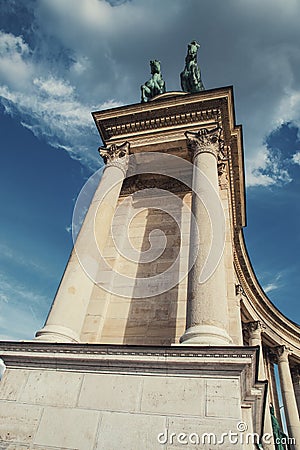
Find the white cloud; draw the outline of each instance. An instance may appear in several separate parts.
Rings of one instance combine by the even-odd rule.
[[[293,163],[300,165],[300,152],[298,152],[294,154],[292,158]]]
[[[69,234],[71,234],[72,227],[73,226],[69,225],[65,227],[66,232]]]
[[[269,186],[274,185],[281,186],[291,182],[292,178],[289,173],[288,169],[288,165],[282,156],[280,152],[275,152],[270,150],[266,148],[262,148],[257,154],[257,158],[252,160],[248,161],[248,170],[246,175],[247,183],[248,187],[259,186]]]
[[[13,90],[8,88],[8,86],[0,86],[0,95],[6,111],[14,115],[20,115],[22,119],[21,123],[33,132],[36,136],[47,140],[49,144],[55,147],[64,149],[70,152],[71,156],[77,159],[83,160],[85,164],[91,167],[97,167],[96,161],[97,159],[93,151],[97,143],[93,128],[93,124],[90,112],[93,108],[82,104],[78,101],[72,87],[64,84],[62,80],[58,80],[55,88],[53,77],[40,83],[34,82],[24,90]],[[69,91],[69,95],[65,94]]]
[[[278,289],[278,285],[275,283],[271,283],[267,285],[264,288],[265,293],[268,293],[277,289]]]
[[[1,60],[0,69],[0,80],[12,89],[23,89],[29,81],[32,74],[32,68],[27,62],[30,57],[30,49],[21,36],[15,36],[10,33],[5,33],[0,30],[0,62]]]
[[[47,59],[36,61],[32,52],[21,36],[14,36],[9,33],[0,32],[0,95],[4,106],[7,112],[13,115],[20,116],[22,125],[31,130],[36,136],[47,140],[50,145],[68,151],[73,158],[80,159],[88,166],[92,168],[99,168],[99,163],[96,149],[98,139],[91,115],[91,111],[97,108],[96,106],[80,100],[77,95],[75,86],[71,85],[70,81],[48,72]],[[106,99],[103,105],[96,105],[100,108],[112,107],[117,104],[111,99]]]
[[[183,67],[187,42],[195,38],[202,42],[199,58],[205,86],[210,88],[233,84],[235,89],[237,121],[244,124],[245,152],[248,184],[265,186],[290,182],[288,168],[283,158],[274,160],[264,144],[266,137],[285,120],[300,127],[300,57],[297,44],[300,34],[297,18],[300,14],[300,2],[289,2],[288,7],[279,0],[248,0],[238,3],[234,0],[218,1],[216,9],[209,0],[196,1],[166,0],[134,0],[113,5],[104,0],[42,0],[34,3],[34,31],[31,46],[20,36],[2,33],[0,49],[0,92],[7,111],[20,116],[23,124],[57,148],[65,149],[73,157],[94,168],[98,166],[96,149],[99,139],[89,111],[140,101],[139,87],[149,76],[149,59],[160,58],[168,90],[179,90],[179,74]],[[216,32],[212,36],[210,26],[213,21]]]
[[[10,33],[5,33],[1,31],[0,32],[0,50],[1,54],[5,55],[6,54],[8,58],[17,59],[22,55],[26,55],[30,53],[28,45],[25,43],[22,37],[17,37]]]
[[[63,81],[59,79],[55,79],[54,77],[49,77],[48,79],[44,79],[38,78],[33,79],[33,84],[37,86],[42,94],[44,92],[46,95],[56,97],[67,97],[73,94],[74,90],[74,88],[67,82],[63,82]]]
[[[272,275],[272,280],[264,285],[263,284],[263,288],[266,294],[267,294],[275,290],[279,289],[283,287],[283,283],[282,279],[284,278],[284,273],[280,272],[275,275]],[[269,273],[268,278],[271,276]]]

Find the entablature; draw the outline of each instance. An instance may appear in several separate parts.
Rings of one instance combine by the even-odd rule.
[[[221,137],[225,156],[219,163],[218,167],[221,187],[227,188],[227,181],[224,176],[226,171],[232,200],[233,210],[234,227],[240,228],[246,225],[244,182],[244,169],[241,127],[235,125],[235,121],[232,86],[204,91],[196,94],[185,94],[181,92],[167,93],[156,97],[150,102],[130,105],[92,113],[98,130],[105,145],[119,144],[128,141],[133,154],[141,152],[162,152],[178,156],[191,161],[191,156],[187,144],[186,132],[198,132],[203,129],[212,130],[218,127],[221,129]]]

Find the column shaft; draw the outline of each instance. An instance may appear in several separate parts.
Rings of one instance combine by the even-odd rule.
[[[289,437],[295,439],[296,444],[290,446],[294,450],[300,449],[300,425],[298,411],[294,391],[292,379],[289,364],[288,356],[289,352],[285,347],[279,347],[278,350],[278,365],[280,381],[282,395],[284,407],[285,415]]]
[[[126,171],[127,157],[119,158],[120,148],[115,146],[111,151],[110,160],[103,173],[101,180],[92,200],[73,249],[44,327],[36,333],[36,338],[44,341],[67,342],[79,342],[81,332],[92,290],[95,284],[95,280],[99,266],[99,251],[102,252],[106,243],[115,210]],[[128,154],[129,150],[129,143],[122,145],[123,153]],[[116,154],[113,159],[113,150]]]
[[[217,165],[217,159],[219,148],[218,130],[213,130],[204,134],[186,133],[187,137],[191,141],[194,152],[194,163],[192,209],[198,229],[199,237],[199,249],[193,266],[189,273],[188,284],[187,313],[186,330],[180,342],[190,345],[227,345],[232,341],[227,333],[228,323],[226,271],[223,252],[212,275],[203,283],[199,283],[200,275],[208,256],[213,239],[211,219],[206,208],[201,200],[201,195],[207,189],[203,185],[203,178],[199,175],[199,171],[207,177],[215,191],[215,197],[207,200],[220,202],[222,212],[222,205],[219,196],[219,191]],[[195,241],[198,237],[192,224],[190,240],[190,256],[194,257]]]

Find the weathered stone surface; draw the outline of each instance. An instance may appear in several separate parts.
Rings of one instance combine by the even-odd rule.
[[[64,448],[80,450],[91,450],[93,449],[98,423],[100,416],[98,412],[94,411],[89,411],[82,409],[61,408],[45,407],[43,415],[36,435],[33,443],[43,446],[52,446],[60,448]]]
[[[13,444],[8,443],[10,442],[5,442],[7,443],[0,444],[0,450],[71,450],[67,448],[66,448],[50,446],[51,447],[45,446],[33,445]]]
[[[104,413],[99,430],[98,438],[95,450],[142,450],[161,450],[164,448],[158,443],[157,438],[158,434],[165,429],[166,423],[166,418],[158,415],[131,414],[115,413]]]
[[[198,348],[178,346],[164,348],[160,347],[139,347],[72,344],[56,345],[33,342],[8,344],[0,350],[11,375],[10,357],[14,364],[25,365],[27,371],[32,366],[35,370],[30,371],[28,382],[24,390],[22,400],[0,402],[1,419],[0,426],[1,445],[7,447],[8,443],[18,445],[14,450],[27,446],[28,450],[67,449],[71,450],[120,449],[139,450],[143,448],[154,450],[173,447],[162,446],[157,440],[157,435],[167,429],[169,433],[181,433],[188,429],[185,424],[190,424],[191,432],[198,423],[201,430],[209,432],[232,429],[241,416],[240,402],[244,401],[243,392],[251,392],[255,371],[255,349],[227,348],[210,349]],[[80,388],[79,378],[84,377],[77,404],[74,405],[75,391]],[[67,377],[71,381],[62,390],[61,385]],[[16,348],[22,353],[22,359],[16,360]],[[58,371],[50,370],[54,360]],[[258,390],[259,398],[263,398],[262,391]],[[228,378],[229,371],[236,374]],[[28,404],[41,401],[40,405]],[[71,407],[61,407],[66,403]],[[224,378],[219,374],[223,370]],[[37,390],[33,390],[36,382]]]
[[[42,408],[41,407],[11,402],[0,401],[0,441],[10,441],[24,443],[31,442],[37,430],[42,412]]]
[[[190,379],[182,377],[144,377],[141,407],[142,412],[149,412],[161,414],[188,415],[192,415],[203,416],[205,403],[204,396],[204,379],[194,378]]]
[[[221,420],[204,420],[191,417],[187,418],[177,417],[170,417],[168,420],[168,432],[161,437],[161,443],[167,440],[165,449],[168,450],[188,448],[188,449],[207,450],[217,449],[222,450],[243,449],[242,445],[236,444],[234,445],[224,436],[224,442],[221,443],[222,439],[222,433],[236,432],[238,421],[229,419]]]
[[[27,450],[34,447],[30,447],[26,445],[18,444],[11,444],[8,442],[4,443],[0,443],[0,450]]]
[[[13,400],[17,400],[19,397],[27,381],[30,371],[22,370],[6,369],[3,377],[0,383],[0,399]]]
[[[215,417],[219,418],[223,417],[232,418],[240,418],[240,401],[239,384],[238,380],[234,379],[214,379],[210,380],[206,380],[206,417]]]
[[[59,406],[67,406],[72,407],[76,405],[83,376],[82,374],[58,371],[31,371],[28,378],[26,385],[20,397],[20,401],[26,403]]]
[[[92,409],[114,411],[134,411],[138,410],[142,379],[141,377],[132,375],[94,374],[85,374],[80,396],[78,402],[78,406],[87,409]]]

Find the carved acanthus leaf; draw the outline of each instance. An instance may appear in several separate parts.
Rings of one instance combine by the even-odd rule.
[[[288,361],[288,357],[292,352],[290,348],[289,349],[286,345],[283,345],[279,346],[274,349],[276,354],[278,358],[278,361]]]
[[[129,155],[130,153],[130,145],[129,141],[124,143],[120,145],[112,144],[110,146],[104,147],[99,147],[98,151],[100,155],[103,159],[106,164],[112,163],[114,161],[119,158],[122,158]]]
[[[103,159],[107,167],[112,166],[118,167],[123,172],[125,177],[128,166],[130,151],[130,143],[126,141],[126,142],[120,145],[112,144],[106,147],[99,147],[98,151],[100,155]]]
[[[185,134],[188,144],[188,148],[192,151],[193,159],[201,153],[210,153],[214,155],[218,159],[221,150],[223,145],[223,140],[221,139],[221,135],[222,129],[219,127],[217,127],[209,131],[206,127],[201,129],[197,132],[193,132],[187,131]]]
[[[243,323],[243,328],[248,330],[251,334],[252,333],[256,331],[261,331],[265,329],[267,327],[260,321],[253,321],[251,322]]]

